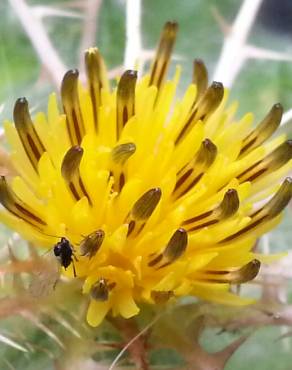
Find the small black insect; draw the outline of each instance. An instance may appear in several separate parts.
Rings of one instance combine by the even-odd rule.
[[[76,277],[76,272],[74,262],[74,258],[77,262],[77,260],[74,254],[74,249],[72,245],[68,239],[64,237],[61,237],[61,241],[55,244],[54,249],[54,255],[56,256],[60,263],[62,267],[67,268],[72,263],[73,267],[74,277]]]

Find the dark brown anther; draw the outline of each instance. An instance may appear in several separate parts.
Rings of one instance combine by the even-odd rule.
[[[61,94],[64,111],[66,115],[67,128],[69,137],[72,145],[80,145],[83,137],[85,135],[85,131],[82,114],[81,112],[78,93],[78,83],[79,73],[77,69],[69,70],[65,75],[62,82],[61,89]]]
[[[260,269],[261,263],[256,259],[255,259],[245,265],[238,270],[236,271],[232,271],[230,274],[231,280],[230,282],[234,284],[240,284],[248,282],[254,279],[258,274]]]
[[[90,259],[95,256],[98,251],[100,248],[103,242],[105,235],[104,231],[100,229],[100,230],[95,231],[90,234],[83,239],[80,244],[80,255],[82,256],[86,256]]]
[[[275,194],[263,208],[263,211],[267,214],[269,219],[271,219],[275,217],[287,206],[291,199],[292,195],[292,178],[288,176],[284,181],[279,189]]]
[[[164,26],[159,43],[157,49],[155,58],[151,68],[149,86],[153,85],[160,89],[165,79],[169,64],[178,29],[178,24],[174,22],[167,22]]]
[[[188,236],[186,230],[182,228],[178,228],[172,236],[163,252],[163,257],[165,257],[168,263],[170,263],[178,259],[185,251],[187,246],[188,240]]]
[[[242,148],[240,152],[240,155],[246,154],[256,147],[260,145],[268,139],[276,130],[280,124],[282,117],[283,113],[283,109],[282,104],[278,103],[274,105],[266,116],[256,128],[243,140],[242,144]]]
[[[112,153],[111,153],[113,161],[118,164],[124,165],[125,162],[135,153],[136,149],[136,147],[134,143],[123,143],[125,144],[121,144],[113,148]]]
[[[157,206],[161,198],[162,193],[160,188],[153,188],[148,191],[141,196],[134,205],[131,212],[131,216],[134,220],[139,221],[146,221],[150,217]]]
[[[109,288],[106,279],[102,278],[100,278],[92,287],[90,291],[90,294],[91,298],[97,301],[107,301],[109,296]]]
[[[193,83],[196,84],[197,90],[196,101],[198,101],[206,90],[208,86],[208,72],[206,67],[204,63],[201,59],[195,59],[193,65]]]
[[[79,176],[79,167],[83,154],[83,150],[79,145],[78,147],[77,145],[70,148],[65,155],[61,166],[61,171],[63,178],[67,181],[65,182],[69,183],[77,176],[75,175]]]
[[[225,219],[235,214],[239,208],[239,199],[237,191],[234,189],[229,189],[225,194],[223,199],[217,210],[218,214],[219,219]]]
[[[202,96],[198,103],[196,118],[198,120],[204,120],[208,117],[217,109],[221,102],[223,98],[224,94],[224,88],[222,83],[213,81],[211,85],[205,92]]]
[[[40,158],[45,151],[45,149],[35,129],[29,112],[28,105],[26,98],[19,98],[16,102],[14,108],[14,113],[13,113],[15,125],[19,136],[25,151],[34,169],[37,171],[37,166]]]
[[[131,117],[135,115],[135,89],[137,78],[137,72],[133,70],[127,70],[121,77],[118,85],[117,92],[117,139],[119,139],[123,128]]]
[[[153,301],[157,304],[164,304],[168,302],[170,298],[172,298],[174,295],[173,291],[169,290],[171,291],[151,291],[151,297]]]
[[[217,155],[217,148],[215,144],[209,139],[205,139],[202,143],[196,157],[195,161],[196,165],[200,164],[204,166],[204,168],[208,168],[214,161]]]
[[[98,108],[101,104],[101,89],[107,88],[108,82],[106,76],[106,71],[104,62],[97,48],[89,48],[85,53],[85,62],[88,85],[89,90],[92,104],[93,111],[94,121],[96,132],[98,132]]]

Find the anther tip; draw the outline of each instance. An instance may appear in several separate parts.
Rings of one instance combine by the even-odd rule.
[[[71,150],[77,153],[83,153],[83,151],[84,151],[82,147],[78,145],[76,145],[72,147]]]
[[[27,99],[25,97],[21,97],[17,99],[15,104],[20,105],[27,105],[28,103]]]
[[[200,58],[195,58],[194,61],[195,64],[200,65],[204,64],[204,61]]]
[[[85,54],[88,55],[96,54],[98,52],[98,48],[96,47],[91,47],[85,50]]]
[[[178,23],[176,21],[172,20],[171,21],[167,21],[165,24],[165,27],[178,27]]]
[[[135,70],[126,70],[124,73],[124,75],[127,75],[128,77],[137,78],[137,71]]]
[[[161,189],[162,188],[157,187],[155,188],[154,189],[153,187],[152,192],[158,195],[161,195],[162,194]]]
[[[207,139],[204,139],[202,143],[205,149],[215,149],[216,147],[216,146],[210,139],[206,138]]]
[[[204,138],[203,144],[206,148],[207,147],[211,145],[212,145],[212,141],[210,139],[206,138],[205,140]]]
[[[281,103],[277,103],[275,104],[274,104],[273,108],[279,110],[283,111],[283,107]]]
[[[218,88],[218,90],[222,90],[223,88],[223,84],[221,82],[213,81],[211,85],[211,87],[217,90]]]
[[[79,72],[78,69],[72,69],[68,70],[65,74],[63,78],[63,81],[70,78],[71,77],[75,77],[75,78],[79,76]]]
[[[234,189],[232,188],[227,190],[226,194],[230,196],[233,195],[237,194],[237,191]]]

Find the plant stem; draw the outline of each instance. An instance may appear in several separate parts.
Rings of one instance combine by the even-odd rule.
[[[147,335],[145,335],[145,330],[141,331],[139,328],[135,319],[127,319],[108,317],[108,321],[117,329],[125,341],[126,343],[127,349],[131,358],[134,363],[137,370],[149,370],[149,365],[147,357]]]

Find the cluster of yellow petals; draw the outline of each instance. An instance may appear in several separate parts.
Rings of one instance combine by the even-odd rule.
[[[208,85],[207,73],[201,61],[195,62],[194,79],[180,99],[175,95],[180,75],[180,67],[170,81],[165,79],[177,27],[174,23],[166,23],[151,72],[142,77],[129,70],[121,77],[117,88],[111,89],[107,80],[105,66],[96,48],[86,52],[88,87],[79,84],[77,71],[69,71],[62,84],[62,101],[65,114],[60,111],[55,94],[50,95],[47,114],[38,113],[31,121],[25,99],[21,99],[15,104],[14,123],[5,122],[6,136],[12,148],[11,156],[18,175],[10,179],[1,178],[0,200],[5,209],[1,210],[0,219],[34,244],[52,248],[60,236],[66,237],[74,247],[76,276],[84,281],[83,292],[89,295],[88,323],[97,326],[109,312],[128,318],[138,314],[140,302],[161,304],[179,297],[188,295],[227,304],[245,304],[252,301],[230,294],[230,284],[243,283],[255,277],[264,258],[253,251],[257,238],[280,222],[282,211],[291,197],[291,179],[280,182],[291,169],[292,144],[283,135],[269,140],[281,121],[282,107],[276,104],[258,127],[253,128],[253,116],[249,113],[239,120],[235,117],[237,104],[226,105],[228,93],[219,82]],[[64,273],[73,278],[73,262]]]

